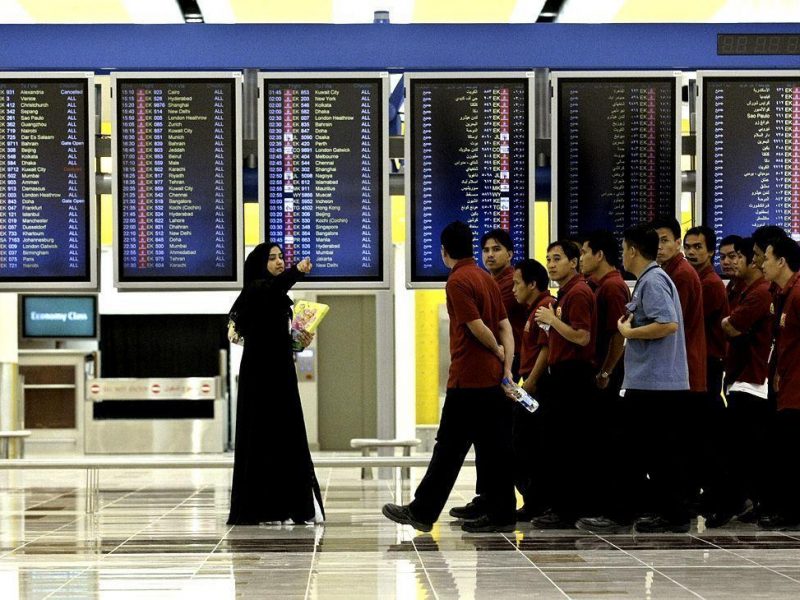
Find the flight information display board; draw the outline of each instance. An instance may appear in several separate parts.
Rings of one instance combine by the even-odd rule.
[[[765,225],[777,225],[784,228],[795,240],[800,240],[800,71],[790,72],[740,72],[733,76],[729,73],[698,72],[698,84],[700,95],[701,129],[699,150],[700,190],[697,199],[704,224],[714,229],[718,239],[731,234],[749,236],[755,228]]]
[[[59,289],[97,289],[97,249],[94,194],[94,88],[92,75],[81,73],[2,73],[0,77],[0,288],[17,290],[50,288]]]
[[[592,73],[563,72],[552,75],[554,94],[552,120],[552,195],[551,236],[559,238],[578,236],[593,230],[609,230],[619,239],[626,228],[662,215],[678,216],[680,196],[680,76],[673,73],[643,72],[620,73],[616,72]]]
[[[351,287],[374,288],[388,287],[386,245],[383,238],[388,228],[388,74],[372,73],[265,73],[260,75],[260,122],[262,146],[259,172],[263,203],[262,239],[281,244],[287,264],[291,265],[307,257],[313,262],[313,270],[299,286],[321,288]]]
[[[500,228],[509,231],[513,241],[515,259],[528,257],[530,241],[530,198],[533,188],[530,161],[533,131],[533,80],[520,73],[416,73],[406,75],[407,111],[406,155],[411,161],[406,166],[406,188],[409,192],[408,220],[407,286],[412,287],[441,287],[449,272],[440,255],[440,232],[452,221],[459,220],[469,224],[474,234],[475,255],[480,264],[479,238],[491,229]]]
[[[240,161],[241,74],[235,73],[117,73],[112,75],[115,114],[113,147],[116,177],[114,191],[116,223],[115,252],[115,280],[118,288],[234,289],[241,286],[242,221]]]

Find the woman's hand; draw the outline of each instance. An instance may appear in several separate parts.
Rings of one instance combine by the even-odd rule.
[[[313,266],[309,258],[305,258],[298,263],[297,264],[297,269],[302,273],[308,274],[311,271]]]
[[[312,342],[316,334],[308,332],[302,329],[297,331],[297,340],[302,346],[304,348],[308,347]]]

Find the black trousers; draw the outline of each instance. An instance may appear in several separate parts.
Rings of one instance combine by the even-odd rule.
[[[766,480],[764,468],[772,460],[768,453],[768,427],[774,418],[775,409],[770,401],[744,392],[732,392],[727,395],[730,429],[719,450],[729,457],[732,505],[740,509],[748,498],[755,504],[762,502]]]
[[[684,435],[686,428],[687,403],[691,401],[684,391],[629,390],[625,397],[637,423],[636,431],[642,436],[638,443],[631,445],[628,454],[630,471],[634,478],[633,488],[644,485],[644,495],[641,506],[636,508],[637,513],[655,511],[672,522],[686,522],[689,518],[687,503],[689,492],[689,484],[687,480],[688,448]]]
[[[514,523],[516,502],[513,488],[511,460],[511,414],[513,404],[499,387],[476,389],[448,389],[431,461],[426,472],[415,493],[415,497],[410,506],[412,514],[419,520],[433,522],[437,520],[451,492],[470,446],[475,445],[477,474],[482,484],[481,493],[489,518],[498,523]]]
[[[541,493],[540,501],[568,520],[587,514],[587,504],[592,500],[587,494],[587,474],[592,465],[587,465],[589,413],[594,397],[594,370],[591,364],[577,361],[564,361],[550,366],[546,385],[541,391],[541,407],[543,422],[539,447],[539,455],[535,457]]]
[[[549,424],[547,403],[539,391],[535,396],[540,403],[540,408],[532,414],[515,402],[512,424],[512,444],[514,485],[523,497],[524,507],[533,514],[538,514],[550,507],[547,491],[538,466],[547,454],[547,449],[544,442],[546,430]],[[538,389],[547,389],[548,374],[544,374],[539,382]]]
[[[769,446],[768,477],[765,493],[764,512],[780,515],[788,519],[800,521],[800,470],[797,453],[800,436],[800,409],[783,409],[776,412],[772,417],[768,432],[770,442]]]

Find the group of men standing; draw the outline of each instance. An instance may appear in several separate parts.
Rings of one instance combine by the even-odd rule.
[[[800,529],[800,484],[792,451],[800,426],[800,247],[778,226],[760,227],[749,237],[729,236],[720,241],[719,256],[727,288],[713,266],[717,246],[714,231],[704,226],[691,228],[682,240],[680,225],[675,218],[661,218],[626,230],[621,241],[602,231],[548,245],[546,267],[532,258],[513,262],[513,243],[507,231],[494,229],[480,240],[485,271],[473,259],[473,234],[467,225],[454,221],[441,233],[442,259],[451,271],[446,286],[451,362],[446,396],[432,459],[410,505],[385,504],[384,516],[427,532],[442,512],[470,446],[475,448],[477,473],[476,496],[469,504],[449,510],[467,532],[509,532],[522,520],[538,528],[578,528],[592,531],[687,532],[692,516],[703,515],[707,527],[721,527],[734,517],[770,529]],[[528,413],[499,382],[504,378],[518,382],[541,403],[538,412]],[[523,498],[523,507],[516,509],[515,485]],[[632,292],[622,272],[636,278]],[[556,298],[549,293],[550,281],[559,286]]]

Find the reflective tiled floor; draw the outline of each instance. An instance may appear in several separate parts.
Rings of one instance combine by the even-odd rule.
[[[567,598],[716,599],[800,598],[800,535],[758,531],[750,524],[708,531],[694,527],[689,535],[593,535],[570,531],[541,532],[524,527],[512,534],[465,535],[447,516],[428,534],[420,535],[407,526],[397,526],[380,516],[381,504],[394,500],[392,480],[361,481],[357,469],[322,469],[318,471],[329,519],[324,526],[227,527],[226,523],[230,471],[136,471],[102,472],[99,514],[84,515],[84,474],[78,471],[0,472],[0,600],[39,598],[167,599],[298,598]],[[451,498],[450,505],[469,500],[474,484],[474,470],[466,468]],[[411,471],[414,482],[423,474],[421,468]]]

